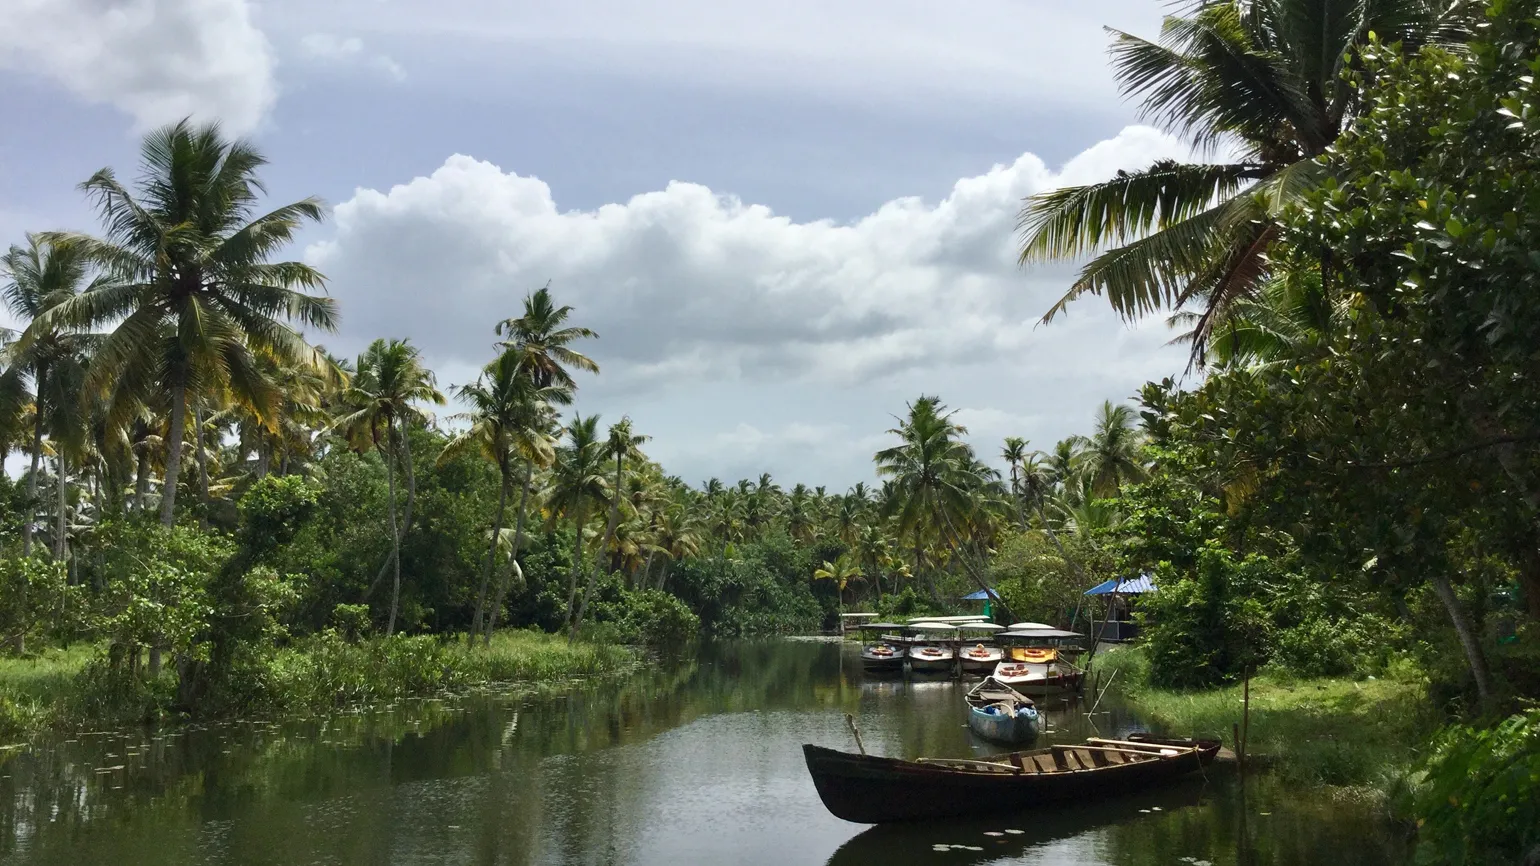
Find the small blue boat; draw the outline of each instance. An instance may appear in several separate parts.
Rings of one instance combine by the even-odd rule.
[[[969,726],[980,737],[1002,744],[1020,744],[1032,742],[1040,732],[1040,714],[1031,700],[992,677],[988,677],[968,692],[966,698],[969,709]]]

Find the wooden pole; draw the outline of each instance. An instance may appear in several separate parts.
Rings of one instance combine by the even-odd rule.
[[[853,715],[847,712],[844,717],[847,725],[853,735],[859,751],[862,756],[866,756],[866,751],[858,728],[856,725]]]

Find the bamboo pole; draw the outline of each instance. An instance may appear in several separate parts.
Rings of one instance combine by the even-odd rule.
[[[845,715],[845,720],[848,727],[853,735],[859,751],[862,756],[868,755],[863,744],[861,735],[854,719],[853,715],[847,712]]]

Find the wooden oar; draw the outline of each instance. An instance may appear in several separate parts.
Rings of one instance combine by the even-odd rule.
[[[1178,752],[1198,748],[1194,746],[1178,746],[1166,744],[1146,743],[1093,737],[1087,739],[1087,743],[1094,743],[1102,745],[1121,747],[1125,749],[1143,751],[1153,753],[1158,753],[1172,748]]]

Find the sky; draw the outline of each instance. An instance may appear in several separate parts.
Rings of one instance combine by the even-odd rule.
[[[1047,325],[1038,320],[1072,281],[1071,264],[1017,266],[1015,221],[1024,196],[1189,153],[1178,139],[1144,125],[1119,95],[1106,63],[1107,26],[1155,37],[1164,6],[1155,0],[918,2],[911,0],[751,3],[734,0],[563,1],[443,0],[0,0],[0,116],[27,120],[0,126],[0,243],[18,243],[29,230],[98,228],[77,184],[105,165],[132,179],[142,132],[189,115],[251,138],[272,162],[262,173],[274,206],[315,194],[330,205],[328,221],[306,230],[288,255],[319,266],[342,310],[338,332],[310,337],[347,356],[377,337],[411,338],[445,387],[470,381],[493,353],[493,326],[543,284],[601,337],[586,347],[603,371],[581,380],[577,412],[631,417],[651,456],[691,483],[772,474],[787,488],[796,481],[838,490],[873,477],[871,457],[914,397],[934,393],[953,409],[981,454],[996,461],[1002,437],[1017,434],[1039,449],[1089,427],[1102,400],[1130,401],[1143,382],[1181,374],[1186,357],[1159,318],[1129,328],[1091,297]]]

